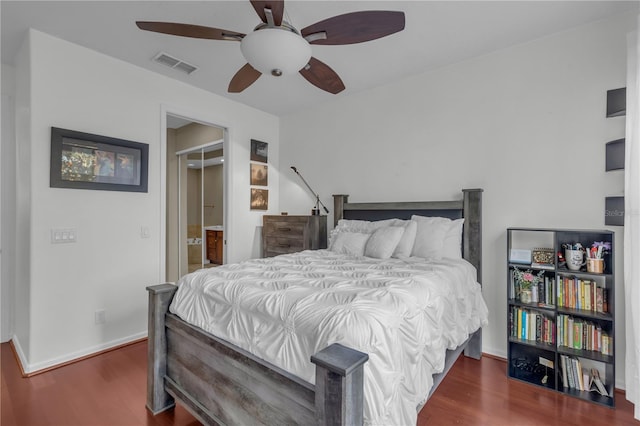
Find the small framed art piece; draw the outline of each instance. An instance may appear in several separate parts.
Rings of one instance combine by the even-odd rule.
[[[148,184],[148,144],[119,139],[53,127],[51,133],[50,187],[135,192],[147,192]]]
[[[250,210],[268,210],[268,189],[261,189],[251,188],[251,193]]]
[[[259,141],[257,140],[251,139],[251,147],[250,160],[259,162],[264,163],[268,163],[268,143]]]
[[[268,184],[268,166],[265,164],[250,163],[250,185],[267,186]]]

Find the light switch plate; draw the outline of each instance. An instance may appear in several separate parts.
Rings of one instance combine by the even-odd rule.
[[[77,239],[76,230],[75,228],[66,228],[64,229],[51,229],[51,241],[53,244],[68,243],[76,243]]]

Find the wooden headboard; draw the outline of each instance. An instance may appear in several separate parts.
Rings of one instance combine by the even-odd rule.
[[[392,202],[349,203],[347,195],[342,194],[334,195],[334,227],[342,219],[354,219],[374,221],[393,218],[408,219],[413,215],[446,217],[452,219],[464,218],[463,235],[463,258],[476,267],[478,275],[478,282],[482,284],[482,272],[481,268],[482,260],[482,189],[462,189],[462,199],[451,201]]]

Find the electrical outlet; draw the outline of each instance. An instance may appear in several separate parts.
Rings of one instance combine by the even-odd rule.
[[[102,309],[99,310],[96,310],[94,314],[94,320],[96,325],[106,324],[106,310]]]

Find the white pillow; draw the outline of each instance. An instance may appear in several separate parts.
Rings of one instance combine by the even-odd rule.
[[[457,219],[455,220],[450,220],[449,227],[444,239],[442,256],[446,258],[462,259],[462,239],[464,219]]]
[[[415,242],[412,251],[411,256],[426,258],[441,258],[443,255],[443,250],[445,235],[449,229],[449,225],[446,218],[417,216],[413,215],[411,219],[417,221],[417,232]]]
[[[364,256],[365,247],[370,236],[368,233],[350,232],[341,232],[336,235],[331,244],[330,250],[337,253],[358,256]]]
[[[417,229],[417,223],[411,220],[393,219],[389,219],[377,221],[356,220],[340,219],[334,229],[330,232],[329,239],[329,247],[331,248],[334,240],[339,233],[346,232],[355,232],[371,234],[376,230],[383,227],[392,226],[401,227],[405,230],[392,256],[396,258],[405,256],[410,257],[414,245]]]
[[[418,239],[428,237],[430,232],[433,232],[433,238],[439,238],[440,232],[434,228],[443,227],[445,232],[443,237],[442,246],[439,255],[432,257],[441,257],[462,259],[462,237],[464,218],[453,220],[442,217],[428,217],[413,215],[412,220],[418,221],[418,233],[412,254],[414,256],[425,257],[415,253],[424,251],[425,243],[431,249],[436,249],[437,241],[433,241],[426,243],[423,241],[418,242]],[[416,245],[420,246],[416,251]]]
[[[365,246],[364,255],[370,257],[381,259],[388,259],[393,254],[405,231],[404,227],[398,226],[388,226],[379,228],[372,233]]]
[[[329,233],[329,245],[330,247],[337,234],[344,232],[355,232],[369,234],[373,233],[377,229],[384,226],[389,226],[394,219],[378,221],[352,220],[344,219],[340,219],[336,227]]]
[[[401,227],[404,229],[402,236],[395,250],[391,256],[395,258],[404,257],[410,257],[415,242],[417,231],[417,222],[410,220],[399,220],[399,219],[391,224],[392,226]]]

